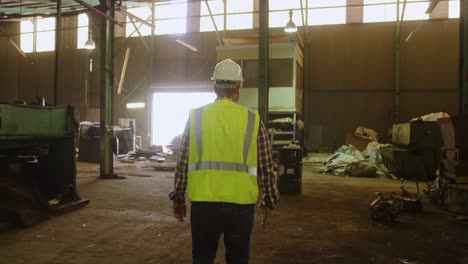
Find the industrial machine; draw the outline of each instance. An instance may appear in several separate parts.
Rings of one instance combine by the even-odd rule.
[[[438,122],[431,122],[419,120],[408,123],[393,125],[392,146],[385,147],[381,148],[382,159],[386,167],[391,171],[399,178],[414,180],[427,180],[436,178],[436,172],[439,167],[441,156],[442,138]]]
[[[78,160],[81,162],[93,162],[98,163],[100,159],[99,153],[101,137],[100,123],[81,122],[79,130],[79,151]],[[111,142],[112,146],[112,151],[115,156],[124,155],[130,152],[135,152],[136,148],[136,131],[132,123],[129,127],[113,126]]]
[[[444,206],[451,213],[463,215],[468,215],[468,114],[453,116],[449,118],[443,118],[438,120],[443,138],[444,145],[442,149],[442,160],[440,168],[440,178],[430,186],[429,193],[433,199]]]
[[[14,220],[24,225],[31,225],[51,215],[72,209],[89,203],[89,200],[80,199],[76,190],[76,178],[75,145],[79,116],[77,111],[72,106],[62,107],[51,107],[5,104],[0,104],[0,220]]]

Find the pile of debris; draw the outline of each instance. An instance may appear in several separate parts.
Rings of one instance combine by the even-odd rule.
[[[134,164],[135,167],[140,168],[145,168],[149,167],[154,168],[157,170],[173,170],[175,167],[175,162],[176,156],[172,154],[163,152],[163,146],[154,146],[154,145],[142,150],[137,150],[129,153],[128,155],[119,157],[119,161],[122,163]]]
[[[411,193],[405,189],[402,181],[401,189],[400,193],[393,192],[387,195],[381,193],[377,193],[378,197],[372,201],[369,207],[369,211],[370,217],[373,221],[379,222],[390,223],[395,223],[399,215],[404,214],[417,214],[421,213],[423,209],[422,200],[422,195],[419,190],[419,186],[417,183],[417,193]]]
[[[377,141],[373,141],[368,144],[366,149],[362,152],[352,145],[344,145],[337,150],[337,151],[324,162],[324,167],[321,171],[321,173],[339,176],[370,177],[375,177],[379,175],[391,175],[382,163],[382,157],[380,153],[380,148],[387,145],[383,144],[379,144]]]

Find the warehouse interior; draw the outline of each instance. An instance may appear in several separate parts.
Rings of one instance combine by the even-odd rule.
[[[174,218],[169,193],[174,189],[174,174],[183,131],[191,110],[213,102],[216,98],[211,78],[216,64],[223,59],[232,59],[241,66],[244,80],[241,86],[239,104],[257,110],[269,133],[281,199],[277,207],[265,218],[257,207],[251,242],[250,263],[468,263],[468,135],[468,19],[468,2],[460,0],[105,0],[0,0],[0,167],[0,263],[192,263],[190,217],[181,223]],[[221,240],[215,263],[224,263],[224,253]]]

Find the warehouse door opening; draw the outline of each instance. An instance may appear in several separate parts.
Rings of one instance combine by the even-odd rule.
[[[205,105],[214,101],[217,96],[212,92],[156,92],[153,94],[152,113],[152,134],[151,136],[153,145],[162,145],[166,149],[177,150],[181,139],[182,134],[189,116],[190,110]]]

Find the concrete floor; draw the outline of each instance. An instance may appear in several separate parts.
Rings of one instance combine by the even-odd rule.
[[[377,191],[398,191],[399,181],[384,179],[367,179],[321,175],[315,172],[316,166],[305,165],[303,171],[303,193],[299,196],[283,196],[278,208],[271,213],[266,232],[261,229],[261,214],[258,209],[252,238],[251,263],[402,263],[400,259],[415,261],[409,263],[468,263],[468,226],[454,222],[445,213],[425,202],[425,212],[417,216],[402,216],[396,225],[390,227],[372,223],[368,215],[368,206]],[[173,172],[157,172],[149,168],[136,168],[132,165],[121,165],[116,168],[117,173],[128,177],[124,180],[98,180],[98,166],[90,164],[79,164],[78,187],[80,196],[92,200],[89,206],[50,219],[30,228],[21,229],[5,224],[0,225],[0,263],[163,263],[191,263],[191,243],[189,222],[177,222],[172,216],[168,193],[172,190]],[[223,263],[224,254],[221,243],[216,263]]]

